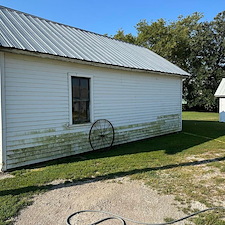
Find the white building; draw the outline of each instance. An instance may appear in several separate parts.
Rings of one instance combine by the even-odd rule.
[[[223,78],[219,86],[216,91],[215,96],[216,97],[220,98],[219,99],[219,116],[220,114],[219,121],[221,122],[225,122],[225,78]]]
[[[40,18],[8,8],[0,7],[1,26],[0,44],[1,106],[0,127],[1,134],[0,151],[0,165],[3,171],[9,169],[62,157],[69,156],[92,150],[89,137],[89,132],[94,122],[100,119],[106,119],[113,125],[115,134],[113,145],[129,142],[164,134],[181,131],[182,127],[182,79],[189,74],[146,48],[126,43],[104,36]],[[97,140],[95,149],[101,148],[101,139]],[[100,139],[106,135],[99,135]]]

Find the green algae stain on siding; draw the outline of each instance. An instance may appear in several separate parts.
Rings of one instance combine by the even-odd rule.
[[[158,116],[157,118],[158,120],[163,119],[167,120],[170,119],[180,119],[181,117],[181,115],[179,114],[169,114],[171,115],[166,115]]]
[[[32,135],[35,134],[33,135],[37,134],[41,134],[54,132],[57,130],[53,129],[43,129],[45,130],[40,130],[34,131],[26,132],[26,135]]]
[[[65,128],[61,133],[55,131],[55,129],[47,129],[49,130],[33,131],[28,134],[32,136],[32,138],[28,140],[20,140],[17,148],[12,149],[8,149],[7,162],[12,168],[17,167],[23,165],[31,164],[37,161],[45,161],[62,157],[69,156],[85,152],[91,151],[91,148],[88,137],[88,129],[84,132],[78,132],[66,129],[68,130],[66,132]],[[159,116],[156,121],[151,122],[147,123],[135,124],[124,126],[115,127],[115,138],[114,145],[120,144],[152,137],[156,136],[181,131],[181,116],[178,114],[173,114],[171,115],[167,115]]]
[[[147,123],[136,124],[127,126],[123,126],[115,128],[115,144],[119,144],[134,141],[152,137],[180,131],[181,129],[181,116],[178,114],[174,114],[170,115],[167,115],[159,116],[156,121],[151,122]]]
[[[12,150],[9,149],[10,155],[9,152],[7,156],[9,164],[11,164],[15,167],[30,161],[35,161],[41,159],[44,161],[62,157],[67,156],[74,155],[83,152],[91,150],[90,145],[88,139],[88,135],[85,133],[79,132],[59,134],[52,135],[48,135],[41,137],[32,138],[30,145],[30,147],[23,147]],[[21,141],[22,144],[25,141]]]

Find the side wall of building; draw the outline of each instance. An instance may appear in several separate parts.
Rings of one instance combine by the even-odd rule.
[[[219,121],[221,122],[225,122],[225,98],[220,98],[219,101],[219,114],[220,118]]]
[[[179,131],[182,129],[181,116],[181,104],[182,82],[180,76],[150,74],[145,72],[136,72],[102,68],[77,64],[73,63],[15,54],[5,53],[5,99],[6,121],[6,159],[7,169],[44,161],[85,152],[91,150],[88,138],[88,134],[92,123],[98,119],[108,119],[113,125],[115,129],[115,145],[150,137]],[[70,77],[74,75],[91,77],[91,123],[80,125],[70,125],[71,115]]]
[[[2,155],[4,155],[3,148],[3,117],[2,119],[3,113],[3,107],[4,107],[2,99],[4,98],[2,97],[3,91],[3,85],[2,85],[4,77],[4,53],[0,52],[0,172],[3,167],[4,156]]]

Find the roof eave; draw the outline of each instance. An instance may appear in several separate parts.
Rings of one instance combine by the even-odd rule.
[[[214,96],[218,98],[225,98],[225,95],[215,94]]]
[[[149,73],[150,72],[159,74],[164,75],[178,76],[181,77],[186,78],[190,76],[192,76],[191,75],[187,73],[185,74],[179,74],[166,72],[151,70],[138,68],[128,67],[117,65],[103,63],[85,60],[78,59],[74,58],[61,56],[59,55],[55,55],[47,53],[36,52],[32,51],[25,50],[14,48],[0,46],[0,51],[5,52],[13,53],[39,57],[41,58],[45,58],[59,60],[67,62],[71,62],[75,63],[88,65],[105,68],[117,69],[129,71],[145,72]]]

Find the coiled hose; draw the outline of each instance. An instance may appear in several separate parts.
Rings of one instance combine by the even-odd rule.
[[[214,207],[212,208],[208,208],[194,213],[179,219],[169,222],[157,224],[153,224],[136,221],[135,221],[131,219],[116,215],[112,213],[104,211],[92,210],[86,210],[78,211],[70,215],[67,219],[67,225],[72,225],[70,221],[71,221],[72,217],[73,217],[78,214],[89,212],[96,213],[102,213],[110,216],[108,217],[107,217],[91,224],[88,225],[96,225],[101,223],[105,221],[115,219],[120,221],[122,223],[120,224],[126,225],[126,221],[129,221],[133,223],[145,225],[165,225],[174,224],[180,221],[182,221],[189,218],[204,212],[214,210],[225,210],[225,207]]]

